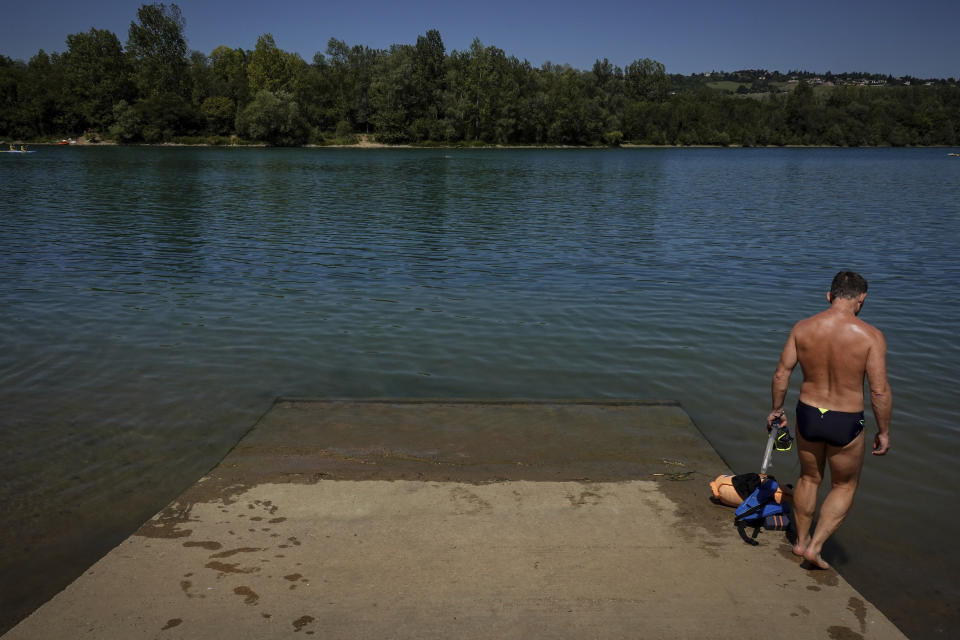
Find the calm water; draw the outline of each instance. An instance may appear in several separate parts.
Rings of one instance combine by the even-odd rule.
[[[862,317],[886,331],[894,400],[893,451],[885,458],[868,457],[857,505],[825,557],[913,637],[939,637],[960,622],[960,564],[949,548],[960,529],[956,507],[958,427],[955,417],[960,325],[960,161],[941,150],[315,150],[135,148],[42,148],[30,157],[0,157],[0,500],[0,580],[7,626],[59,588],[210,468],[279,395],[563,398],[620,397],[680,401],[735,471],[757,470],[763,450],[770,375],[792,322],[823,308],[830,279],[839,268],[860,270],[871,284]],[[781,479],[796,476],[794,456],[774,459]],[[795,402],[799,370],[788,402]]]

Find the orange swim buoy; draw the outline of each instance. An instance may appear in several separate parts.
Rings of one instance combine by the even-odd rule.
[[[737,507],[743,502],[745,498],[739,496],[732,482],[734,474],[725,474],[719,476],[714,480],[709,483],[714,499],[727,506]],[[774,494],[774,499],[777,504],[781,503],[785,496],[788,501],[793,497],[788,486],[785,492],[783,487],[779,487]]]

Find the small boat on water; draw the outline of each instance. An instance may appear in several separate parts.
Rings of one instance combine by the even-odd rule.
[[[25,145],[20,145],[20,148],[18,150],[13,144],[9,144],[9,149],[5,150],[0,149],[0,152],[6,153],[25,154],[35,153],[35,150],[28,150]]]

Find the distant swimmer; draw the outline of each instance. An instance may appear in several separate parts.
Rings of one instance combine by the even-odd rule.
[[[844,271],[837,274],[827,295],[830,308],[796,323],[788,337],[772,380],[772,411],[767,417],[768,430],[776,418],[787,421],[783,407],[791,373],[799,361],[804,376],[796,409],[798,453],[801,474],[794,492],[794,513],[798,537],[792,553],[802,557],[815,568],[826,569],[830,566],[820,557],[823,544],[840,526],[852,506],[864,458],[864,416],[863,383],[865,377],[869,384],[871,405],[878,429],[873,441],[873,455],[883,456],[889,450],[892,397],[886,375],[886,343],[881,331],[857,318],[867,295],[867,281],[857,273]],[[824,468],[828,461],[833,486],[821,505],[816,529],[811,536],[811,528]]]

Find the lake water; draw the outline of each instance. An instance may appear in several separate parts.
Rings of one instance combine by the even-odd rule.
[[[960,563],[950,549],[959,529],[956,392],[960,362],[960,160],[939,149],[398,150],[115,148],[42,148],[31,156],[0,158],[0,499],[0,591],[4,592],[0,630],[41,603],[213,466],[278,396],[609,398],[679,400],[734,471],[757,471],[763,451],[770,378],[791,323],[822,308],[834,272],[848,268],[865,274],[871,290],[861,317],[885,330],[895,407],[890,455],[867,458],[857,503],[824,556],[912,637],[941,637],[960,623]],[[775,458],[773,472],[792,481],[798,470],[793,454]],[[787,403],[796,401],[798,370]]]

